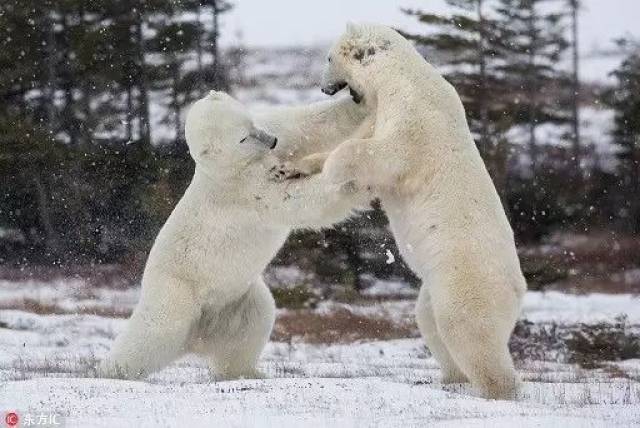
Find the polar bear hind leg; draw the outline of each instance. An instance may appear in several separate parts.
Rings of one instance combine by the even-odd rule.
[[[455,299],[445,291],[433,293],[431,297],[435,309],[434,314],[438,332],[455,363],[471,382],[472,385],[482,397],[496,399],[515,399],[519,382],[508,347],[508,340],[515,323],[515,313],[505,313],[504,308],[518,308],[518,302],[508,302],[509,298],[494,296],[494,302],[487,301],[488,296],[467,296],[460,299]],[[494,310],[501,307],[503,310]]]
[[[490,331],[474,325],[472,320],[460,321],[460,325],[455,328],[455,332],[448,330],[450,326],[443,329],[448,332],[442,336],[456,362],[471,381],[472,385],[483,398],[515,400],[519,382],[508,348],[507,344]]]
[[[451,356],[445,344],[442,340],[438,331],[428,290],[428,286],[423,285],[420,290],[416,306],[416,319],[420,332],[426,343],[429,350],[440,365],[442,373],[441,380],[442,384],[459,383],[465,383],[469,381],[461,370],[460,370]]]
[[[186,352],[186,348],[189,334],[194,322],[197,305],[194,301],[190,289],[177,281],[176,284],[167,284],[161,287],[155,287],[153,298],[147,298],[144,292],[140,302],[127,322],[125,329],[117,338],[108,357],[99,365],[98,374],[104,377],[112,377],[132,379],[144,377],[153,372],[161,369]]]
[[[228,304],[221,309],[211,309],[212,313],[203,312],[199,330],[200,344],[198,353],[205,357],[214,376],[223,379],[252,378],[259,378],[264,377],[256,368],[258,359],[268,340],[275,320],[275,305],[272,295],[262,279],[258,278],[241,298]]]

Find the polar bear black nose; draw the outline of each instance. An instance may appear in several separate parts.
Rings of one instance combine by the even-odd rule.
[[[339,82],[335,83],[329,83],[321,87],[321,91],[326,94],[332,96],[347,86],[347,82]]]
[[[271,144],[270,149],[274,149],[276,147],[278,140],[278,138],[276,137],[274,137],[272,145]]]

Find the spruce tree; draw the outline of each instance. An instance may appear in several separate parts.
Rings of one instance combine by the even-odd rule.
[[[171,15],[164,16],[151,23],[150,27],[154,30],[155,35],[148,43],[150,52],[162,60],[155,64],[151,73],[155,90],[162,90],[166,94],[165,99],[170,100],[166,104],[172,111],[171,117],[164,117],[164,123],[170,123],[174,131],[175,140],[180,140],[182,131],[181,116],[183,107],[190,101],[187,94],[191,92],[192,84],[189,80],[185,80],[183,63],[193,48],[198,32],[197,26],[193,23],[180,21],[176,19],[181,10],[174,10]]]
[[[623,206],[620,213],[624,223],[624,228],[629,232],[640,235],[640,97],[640,45],[634,52],[628,55],[617,70],[612,73],[616,80],[614,91],[611,104],[615,112],[613,138],[618,150],[617,154],[619,162],[618,171],[618,184]]]
[[[229,81],[226,71],[226,67],[221,54],[219,43],[221,28],[220,20],[222,16],[233,8],[233,4],[226,0],[202,0],[201,4],[208,8],[212,22],[211,30],[205,35],[206,41],[210,55],[212,59],[210,67],[206,68],[204,75],[204,80],[210,89],[225,90],[229,90]]]
[[[497,18],[501,24],[505,48],[504,63],[497,68],[504,76],[505,86],[502,91],[508,95],[505,110],[511,117],[511,123],[527,126],[528,134],[528,148],[532,171],[534,178],[537,173],[539,147],[536,132],[538,126],[545,123],[563,124],[569,122],[571,115],[562,93],[562,88],[569,86],[570,80],[566,73],[558,68],[558,64],[568,44],[565,37],[564,12],[552,9],[554,0],[501,0],[496,8]]]
[[[415,17],[428,27],[424,34],[403,34],[415,42],[429,61],[433,56],[445,72],[445,78],[451,82],[460,95],[464,105],[472,132],[477,136],[477,144],[487,164],[498,190],[502,195],[505,187],[507,152],[507,144],[504,134],[510,126],[504,115],[505,110],[504,93],[505,82],[498,68],[506,52],[504,43],[502,23],[496,19],[489,9],[496,2],[487,0],[445,0],[453,11],[448,17],[417,10],[403,10],[408,14]]]

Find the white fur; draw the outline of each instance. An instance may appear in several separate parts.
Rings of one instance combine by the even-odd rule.
[[[323,81],[325,88],[338,83],[346,83],[359,94],[376,119],[372,138],[351,140],[340,145],[327,159],[323,174],[332,184],[371,189],[380,196],[402,255],[424,282],[417,304],[417,322],[428,346],[441,365],[445,382],[459,382],[467,377],[484,397],[509,398],[514,396],[518,382],[507,344],[520,310],[521,299],[526,289],[515,248],[513,234],[492,182],[477,150],[467,124],[462,104],[454,88],[397,32],[380,25],[352,25],[331,50]]]
[[[109,356],[99,367],[103,376],[141,377],[160,369],[185,353],[195,352],[207,360],[212,371],[222,378],[255,377],[257,360],[270,334],[274,320],[274,301],[260,275],[285,240],[292,227],[318,227],[330,225],[347,217],[355,206],[367,204],[367,197],[356,199],[331,193],[319,176],[292,182],[274,182],[269,180],[269,169],[283,159],[305,155],[302,146],[323,150],[334,147],[352,134],[366,114],[349,99],[271,110],[258,115],[260,125],[278,134],[279,142],[275,150],[270,151],[264,141],[251,137],[239,142],[249,135],[266,135],[238,102],[224,93],[213,92],[190,108],[186,122],[186,139],[197,166],[193,180],[157,237],[149,256],[143,277],[141,298],[123,333],[118,336]]]

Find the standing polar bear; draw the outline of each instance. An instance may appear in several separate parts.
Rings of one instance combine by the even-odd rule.
[[[190,108],[185,125],[186,140],[196,164],[193,180],[156,239],[144,270],[140,300],[123,332],[119,335],[109,355],[99,366],[100,375],[132,378],[141,377],[160,369],[185,353],[193,352],[204,357],[214,373],[223,378],[257,377],[256,363],[273,327],[275,310],[274,301],[260,275],[282,245],[293,227],[317,228],[330,225],[346,218],[355,206],[365,206],[369,198],[345,197],[330,192],[320,176],[293,182],[277,182],[268,178],[273,164],[307,154],[311,150],[327,151],[354,134],[365,115],[364,110],[349,99],[318,103],[307,106],[273,109],[257,116],[263,126],[278,133],[278,138],[260,128],[241,104],[225,93],[213,92]]]
[[[469,131],[462,104],[454,88],[396,31],[380,25],[349,25],[346,32],[331,49],[323,78],[323,92],[331,95],[348,85],[355,99],[361,100],[376,120],[372,138],[347,140],[328,156],[322,173],[330,183],[352,189],[370,189],[380,197],[402,256],[424,282],[417,303],[417,322],[425,341],[442,368],[444,382],[463,382],[468,378],[484,397],[513,398],[519,382],[508,349],[508,340],[515,324],[526,287],[516,252],[512,231],[498,196]]]

